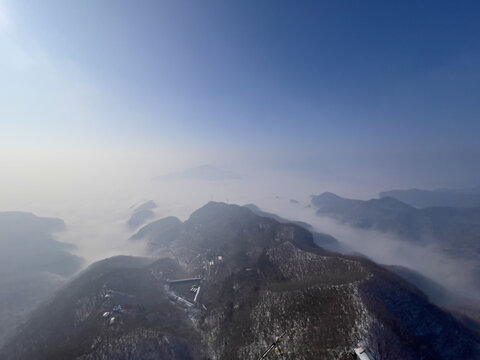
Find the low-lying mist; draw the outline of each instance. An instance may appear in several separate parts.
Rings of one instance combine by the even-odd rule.
[[[40,153],[35,156],[18,157],[2,163],[3,176],[0,182],[3,196],[0,211],[19,211],[32,212],[39,216],[62,218],[66,224],[66,231],[55,234],[56,239],[76,245],[75,254],[84,258],[87,265],[97,260],[116,255],[148,256],[142,243],[127,240],[135,231],[127,227],[127,222],[133,211],[134,206],[151,199],[158,205],[153,220],[168,216],[176,216],[182,220],[187,219],[191,213],[211,200],[239,204],[253,203],[265,210],[289,219],[309,222],[317,231],[329,234],[337,238],[348,252],[362,253],[378,263],[404,266],[419,272],[462,295],[479,297],[480,291],[472,285],[472,271],[474,264],[452,258],[434,247],[424,247],[402,241],[389,234],[355,229],[316,215],[314,208],[309,208],[310,194],[317,194],[327,190],[358,198],[371,196],[379,188],[356,187],[352,180],[340,181],[331,177],[320,178],[310,178],[293,171],[251,167],[245,165],[234,168],[224,167],[225,172],[232,171],[239,174],[238,178],[211,178],[195,179],[190,170],[201,165],[194,157],[178,154],[174,156],[164,151],[148,152],[100,151],[94,157],[90,149],[85,153],[52,156]],[[186,168],[190,178],[183,179],[180,175]],[[168,173],[176,174],[173,178]]]
[[[146,255],[143,245],[128,240],[134,231],[127,228],[127,222],[133,211],[133,206],[147,200],[154,200],[158,206],[154,211],[155,217],[176,216],[184,220],[194,211],[211,200],[238,204],[255,203],[278,194],[295,194],[297,190],[312,191],[320,184],[335,191],[347,191],[348,183],[336,187],[328,180],[321,181],[300,176],[293,172],[258,168],[245,162],[232,168],[218,156],[213,156],[214,150],[204,153],[186,148],[181,151],[158,147],[152,148],[146,147],[137,149],[93,146],[84,149],[65,145],[63,151],[45,148],[11,149],[0,154],[0,192],[2,196],[0,203],[0,211],[15,211],[30,212],[42,217],[56,217],[65,220],[66,231],[54,234],[57,240],[74,244],[77,248],[73,252],[86,260],[86,264],[114,255]],[[209,158],[219,170],[215,173],[239,173],[238,178],[221,176],[217,179],[205,176],[196,179],[191,170],[203,165],[212,165],[199,160]],[[187,178],[182,179],[181,174],[189,174]]]
[[[354,228],[327,217],[317,215],[313,207],[308,207],[310,198],[305,198],[298,204],[293,204],[286,199],[279,199],[273,198],[258,204],[263,209],[291,220],[303,221],[311,224],[315,231],[326,233],[332,235],[340,241],[346,253],[360,253],[381,264],[390,265],[400,265],[416,271],[442,285],[460,297],[466,297],[480,299],[480,291],[474,284],[474,268],[479,265],[473,262],[454,258],[434,246],[423,246],[401,240],[393,235],[372,230],[366,230]]]

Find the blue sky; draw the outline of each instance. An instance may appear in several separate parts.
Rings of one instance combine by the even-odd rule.
[[[0,0],[0,140],[14,153],[16,147],[33,150],[47,146],[52,152],[96,146],[133,147],[162,145],[169,153],[190,152],[199,156],[191,162],[206,163],[257,162],[255,165],[301,172],[313,178],[327,172],[331,178],[369,179],[375,177],[405,180],[393,184],[417,186],[471,186],[480,183],[479,65],[480,61],[480,4],[475,1],[244,1],[46,1]]]

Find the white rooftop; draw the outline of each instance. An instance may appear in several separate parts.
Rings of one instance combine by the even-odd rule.
[[[358,358],[358,359],[363,360],[374,360],[373,356],[371,356],[363,347],[359,347],[355,349],[355,352]]]

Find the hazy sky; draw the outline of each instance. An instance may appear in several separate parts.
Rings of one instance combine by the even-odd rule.
[[[381,190],[397,187],[475,186],[480,182],[480,107],[480,20],[480,3],[476,1],[227,1],[128,1],[0,0],[0,164],[2,193],[16,184],[20,193],[35,180],[48,184],[73,179],[95,186],[93,175],[105,172],[123,179],[126,173],[138,172],[145,178],[186,167],[210,163],[243,173],[264,169],[310,179],[342,183]]]

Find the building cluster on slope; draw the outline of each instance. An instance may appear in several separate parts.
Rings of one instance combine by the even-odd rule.
[[[112,325],[116,322],[116,315],[118,316],[123,310],[121,304],[118,304],[113,306],[111,311],[104,312],[102,315],[103,318],[108,319],[109,319],[109,324]],[[104,298],[108,300],[112,300],[114,294],[113,290],[107,290],[106,295],[105,293]]]
[[[172,280],[168,280],[164,287],[166,292],[169,294],[169,298],[172,300],[188,307],[193,307],[198,304],[199,296],[201,289],[201,283],[204,279],[200,277],[194,278],[188,278]]]
[[[203,260],[203,274],[196,277],[183,278],[171,280],[167,279],[164,285],[164,289],[170,300],[187,308],[187,309],[200,308],[207,310],[206,306],[200,302],[200,298],[202,290],[202,283],[210,280],[212,276],[215,276],[219,270],[224,259],[220,254],[209,260]],[[281,335],[275,337],[275,341],[262,353],[260,359],[265,359],[273,354],[275,358],[280,358],[284,357],[282,348],[280,344],[286,333],[285,332]],[[113,306],[111,311],[107,311],[103,313],[102,317],[108,320],[109,325],[115,324],[118,317],[123,311],[122,305],[118,304]],[[361,346],[353,349],[357,360],[376,360],[368,350]],[[117,292],[112,290],[107,290],[103,298],[112,303]],[[245,268],[244,271],[251,271],[251,268]],[[199,253],[197,257],[202,257]]]

